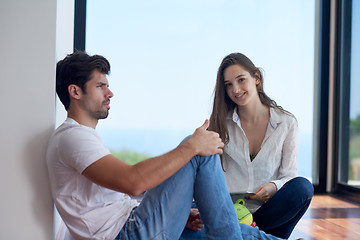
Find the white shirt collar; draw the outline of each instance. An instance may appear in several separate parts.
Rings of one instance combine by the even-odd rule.
[[[278,110],[274,108],[270,107],[270,115],[269,122],[270,126],[274,129],[278,126],[277,125],[283,121],[283,118],[279,110]],[[232,115],[231,112],[230,112],[227,118],[230,119],[232,119],[232,121],[241,127],[240,120],[240,119],[237,112],[237,108],[234,108],[233,113],[232,111]]]

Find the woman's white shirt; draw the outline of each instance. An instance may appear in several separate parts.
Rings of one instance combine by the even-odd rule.
[[[288,181],[296,176],[298,168],[297,147],[297,134],[298,126],[295,117],[284,113],[275,108],[270,108],[270,117],[266,133],[259,152],[253,160],[250,160],[249,143],[245,133],[241,126],[241,122],[236,110],[230,112],[226,120],[229,133],[229,142],[224,148],[224,152],[222,156],[225,178],[230,193],[247,192],[253,193],[262,185],[266,183],[272,182],[276,184],[278,190]]]

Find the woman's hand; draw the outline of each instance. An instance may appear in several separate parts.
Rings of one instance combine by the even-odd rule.
[[[276,187],[275,183],[271,182],[263,185],[255,192],[255,195],[250,196],[246,199],[256,200],[264,202],[268,201],[277,191],[277,187]]]
[[[200,217],[200,213],[199,213],[198,209],[192,208],[190,211],[189,217],[187,222],[186,224],[186,228],[190,229],[194,231],[201,231],[204,226],[204,225]]]

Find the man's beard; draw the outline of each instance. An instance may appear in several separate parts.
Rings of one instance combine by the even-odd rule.
[[[109,110],[101,110],[94,112],[94,114],[93,114],[96,119],[103,119],[107,118],[108,114],[109,114]]]
[[[94,117],[97,119],[103,119],[107,118],[107,117],[109,113],[109,109],[104,110],[102,109],[99,110],[94,113]],[[110,100],[108,99],[102,102],[103,106],[104,105],[110,102]]]

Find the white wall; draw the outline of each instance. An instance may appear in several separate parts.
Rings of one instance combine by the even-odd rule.
[[[1,113],[0,122],[0,231],[0,239],[27,239],[48,240],[52,238],[53,208],[48,179],[45,157],[46,144],[55,124],[55,67],[58,56],[71,51],[72,47],[72,34],[60,35],[67,31],[73,31],[73,1],[53,0],[0,0],[0,109]],[[59,50],[55,47],[59,45]]]

